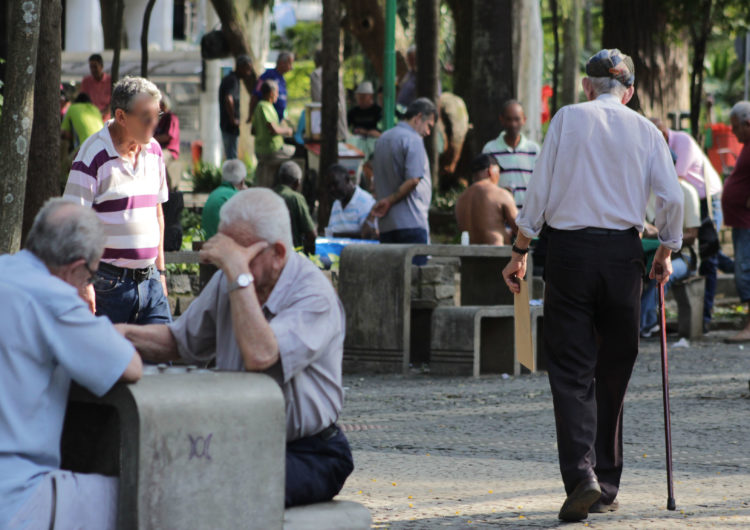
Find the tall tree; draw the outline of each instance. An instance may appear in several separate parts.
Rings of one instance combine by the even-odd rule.
[[[41,12],[41,0],[12,0],[11,5],[11,30],[4,84],[4,102],[2,116],[0,120],[0,252],[15,252],[21,247],[23,213],[30,140],[34,113],[34,94]]]
[[[337,138],[338,120],[340,52],[341,12],[340,0],[323,0],[322,41],[322,89],[322,120],[321,125],[322,139],[318,180],[318,221],[319,229],[326,227],[330,214],[330,183],[327,178],[326,168],[338,161],[338,142]]]
[[[559,58],[560,54],[559,35],[559,15],[558,0],[550,0],[550,9],[552,13],[552,25],[553,41],[554,45],[553,54],[552,87],[552,93],[550,109],[552,117],[556,112],[558,107],[559,75]]]
[[[562,11],[562,35],[563,45],[562,68],[561,99],[561,106],[578,102],[579,87],[578,85],[579,71],[580,41],[581,26],[580,7],[581,0],[567,0]]]
[[[141,51],[141,77],[148,78],[148,35],[151,16],[156,0],[148,0],[146,7],[145,7],[140,39]]]
[[[438,103],[439,61],[438,53],[439,33],[439,0],[416,0],[416,7],[417,81],[417,96],[429,98],[437,107]],[[429,136],[424,140],[430,166],[433,188],[439,189],[438,174],[438,147],[437,143],[438,135],[436,126]]]
[[[475,2],[471,0],[447,0],[454,19],[455,35],[454,48],[453,92],[465,100],[471,96],[471,85],[473,66],[473,25],[474,21],[473,12]]]
[[[34,91],[34,108],[24,204],[23,229],[22,233],[24,238],[30,229],[37,212],[48,199],[60,194],[60,111],[59,88],[61,68],[61,20],[62,6],[60,0],[41,0],[41,12],[40,31],[37,52],[37,64]]]
[[[114,0],[114,12],[113,37],[114,41],[113,52],[113,57],[111,69],[111,73],[112,85],[116,84],[119,79],[119,74],[120,56],[123,43],[124,11],[124,0]]]
[[[467,101],[471,120],[474,126],[472,152],[478,152],[485,143],[499,134],[500,126],[498,119],[503,102],[514,97],[513,55],[512,44],[512,0],[495,0],[491,1],[473,0],[473,37],[471,88]]]

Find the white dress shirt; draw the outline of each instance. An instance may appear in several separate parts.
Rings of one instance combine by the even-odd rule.
[[[552,229],[575,230],[591,227],[619,230],[635,228],[642,232],[647,202],[651,191],[656,197],[655,225],[658,229],[660,242],[676,252],[682,245],[683,196],[667,145],[658,129],[648,120],[624,105],[613,95],[605,94],[592,101],[564,107],[558,111],[551,123],[528,186],[525,204],[516,221],[520,231],[527,237],[537,237],[545,221]]]

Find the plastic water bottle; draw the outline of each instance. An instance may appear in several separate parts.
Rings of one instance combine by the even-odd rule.
[[[469,234],[468,231],[463,231],[461,234],[461,245],[465,246],[470,244]]]

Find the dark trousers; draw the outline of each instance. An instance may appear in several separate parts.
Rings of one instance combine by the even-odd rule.
[[[380,233],[379,242],[385,244],[424,244],[428,243],[429,235],[427,230],[419,228],[412,228],[408,229],[401,229]],[[421,266],[427,263],[427,256],[415,256],[412,264]]]
[[[287,443],[286,452],[286,474],[285,507],[328,501],[338,494],[354,468],[352,455],[348,441],[339,428],[335,427],[332,431],[300,439]]]
[[[549,244],[545,270],[546,286],[544,304],[544,345],[555,413],[560,467],[566,491],[569,495],[581,480],[596,477],[600,483],[603,502],[611,502],[617,496],[623,464],[622,425],[624,396],[638,351],[641,283],[645,265],[640,240],[635,230],[606,235],[572,231],[552,230],[549,234]]]

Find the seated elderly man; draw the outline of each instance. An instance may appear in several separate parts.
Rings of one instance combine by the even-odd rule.
[[[39,212],[28,235],[25,250],[0,258],[0,365],[0,529],[90,528],[103,529],[114,528],[117,511],[117,478],[60,470],[60,443],[70,384],[73,379],[100,397],[119,380],[134,382],[140,378],[142,371],[141,359],[132,345],[118,334],[107,318],[93,316],[79,293],[94,279],[106,238],[103,228],[93,210],[59,199],[51,199]]]
[[[206,362],[214,358],[220,370],[264,372],[274,378],[282,388],[286,404],[286,506],[331,500],[339,491],[354,467],[347,439],[336,425],[342,406],[342,358],[345,323],[343,309],[331,284],[311,262],[293,251],[289,215],[283,200],[270,190],[256,188],[238,192],[222,207],[219,233],[203,245],[200,261],[214,264],[220,269],[184,314],[171,325],[124,325],[119,328],[146,359],[158,362],[183,359],[193,362]]]
[[[461,194],[456,204],[456,214],[459,230],[468,232],[471,244],[504,245],[510,245],[512,236],[518,232],[515,222],[517,211],[513,195],[507,190],[498,186],[501,171],[499,164],[494,156],[487,154],[480,154],[472,161],[471,168],[473,176],[473,184]]]
[[[222,184],[209,194],[202,212],[202,228],[204,232],[206,240],[214,236],[218,232],[219,218],[219,212],[222,206],[235,194],[240,190],[246,189],[246,185],[245,181],[247,174],[247,169],[245,165],[241,160],[235,159],[231,159],[224,162],[222,166]]]
[[[377,239],[377,220],[371,215],[371,211],[376,202],[372,195],[355,184],[355,178],[346,168],[339,164],[333,164],[327,170],[330,186],[330,194],[335,199],[333,203],[326,232],[331,234],[335,237],[362,238],[372,238]]]
[[[301,184],[302,172],[299,166],[293,161],[286,161],[279,167],[276,178],[277,184],[274,190],[285,202],[290,216],[292,236],[294,248],[303,248],[307,254],[314,254],[317,234],[314,222],[309,211],[306,199],[299,191]]]

